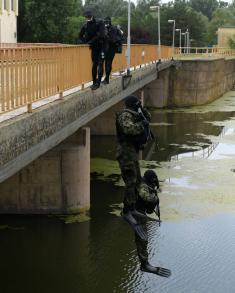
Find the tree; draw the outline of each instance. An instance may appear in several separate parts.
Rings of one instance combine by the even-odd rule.
[[[234,38],[230,38],[229,41],[229,45],[231,49],[235,49],[235,36]]]
[[[85,4],[84,9],[90,9],[94,12],[95,16],[99,18],[103,18],[107,16],[114,17],[122,16],[123,15],[127,15],[127,5],[128,5],[127,1],[119,0],[111,0],[113,1],[107,0],[86,0]]]
[[[216,0],[190,0],[190,4],[193,9],[197,11],[202,13],[203,14],[209,18],[207,19],[211,19],[214,12],[218,7],[219,9],[219,2]]]
[[[39,1],[35,0],[21,0],[19,8],[20,8],[18,23],[19,30],[18,37],[19,41],[24,42],[64,42],[67,37],[68,32],[69,18],[73,15],[76,5],[80,1],[70,0],[49,0],[51,1],[43,0]]]
[[[161,27],[162,43],[168,45],[172,45],[172,24],[168,23],[168,19],[172,19],[176,20],[176,28],[181,28],[183,33],[188,29],[190,33],[190,39],[193,39],[193,45],[198,46],[204,46],[206,43],[206,35],[208,24],[208,20],[206,16],[202,15],[202,13],[196,11],[188,5],[187,1],[181,0],[177,0],[173,3],[167,4],[162,7],[161,12],[162,10],[161,17]],[[177,46],[179,46],[179,34],[176,35],[175,44]]]
[[[217,9],[213,15],[213,17],[210,23],[209,22],[207,37],[209,43],[216,44],[217,42],[217,34],[216,34],[219,27],[235,25],[235,8],[231,7],[229,8],[225,8]]]

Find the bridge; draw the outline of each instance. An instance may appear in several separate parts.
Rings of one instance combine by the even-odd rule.
[[[85,46],[46,45],[42,44],[15,47],[11,48],[5,47],[0,49],[1,58],[0,141],[0,213],[33,213],[37,214],[60,213],[75,213],[89,208],[90,202],[90,134],[114,134],[114,112],[122,108],[122,101],[127,95],[135,93],[150,107],[185,106],[204,104],[217,98],[227,91],[231,89],[235,81],[235,55],[233,50],[219,49],[177,49],[174,53],[175,60],[172,60],[173,54],[171,47],[162,46],[162,62],[158,61],[157,46],[151,45],[133,45],[131,59],[131,76],[126,75],[126,62],[124,53],[115,57],[113,69],[113,78],[108,86],[103,86],[94,92],[89,89],[91,77],[91,64],[89,48]]]

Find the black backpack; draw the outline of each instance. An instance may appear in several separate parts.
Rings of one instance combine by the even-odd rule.
[[[108,32],[108,38],[109,42],[115,49],[115,53],[117,53],[121,54],[122,52],[122,51],[123,33],[119,27],[117,26],[111,26]]]

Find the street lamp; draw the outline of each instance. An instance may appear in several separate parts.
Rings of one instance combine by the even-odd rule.
[[[168,23],[173,23],[173,39],[172,43],[173,55],[174,55],[175,40],[175,20],[168,20]]]
[[[189,49],[190,45],[190,34],[188,28],[187,31],[187,43],[188,53],[190,53],[190,47]]]
[[[153,11],[158,10],[158,52],[159,60],[161,60],[161,43],[160,28],[160,6],[150,6],[150,11],[151,9]]]
[[[186,51],[187,47],[187,32],[185,32],[181,34],[184,36],[184,51],[183,49],[184,53],[187,53],[187,49]]]
[[[180,55],[181,53],[181,49],[182,45],[181,40],[181,35],[182,29],[176,29],[177,32],[180,32]]]
[[[126,57],[127,59],[127,73],[128,77],[130,75],[131,59],[131,36],[130,32],[131,20],[131,0],[129,0],[128,3],[128,28],[127,45]]]

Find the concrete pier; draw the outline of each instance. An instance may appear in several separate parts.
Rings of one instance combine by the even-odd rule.
[[[16,174],[4,182],[0,184],[0,214],[6,214],[12,213],[17,214],[70,214],[88,210],[90,206],[90,128],[83,128],[76,133],[71,137],[50,151],[43,155]]]

